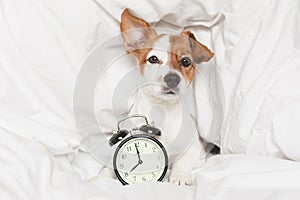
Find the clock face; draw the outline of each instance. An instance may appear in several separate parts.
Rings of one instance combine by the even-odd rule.
[[[147,135],[140,134],[126,138],[118,147],[115,153],[114,158],[114,166],[115,172],[119,180],[124,184],[144,183],[154,181],[161,181],[166,173],[167,170],[168,160],[167,154],[162,144],[156,139]]]

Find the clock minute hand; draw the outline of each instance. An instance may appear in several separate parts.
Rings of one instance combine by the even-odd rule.
[[[138,149],[137,144],[135,142],[135,146],[138,157],[139,161],[139,164],[143,163],[141,162],[140,153]]]
[[[130,170],[131,173],[134,169],[138,168],[136,167],[138,166],[143,163],[143,162],[140,157],[140,152],[139,151],[136,143],[134,143],[135,145],[136,150],[138,157],[139,161],[138,159],[138,163]]]

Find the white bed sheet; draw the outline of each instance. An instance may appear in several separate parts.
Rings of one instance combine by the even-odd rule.
[[[162,2],[144,1],[122,1],[50,0],[12,0],[0,2],[0,124],[1,131],[0,152],[0,199],[136,199],[145,193],[145,199],[241,199],[270,199],[299,199],[300,190],[299,163],[271,158],[253,156],[250,154],[300,160],[299,130],[300,100],[300,61],[299,0],[262,1],[258,0],[248,1],[166,1]],[[215,65],[208,64],[203,66],[203,70],[210,75],[219,74],[224,90],[225,100],[215,112],[221,115],[224,109],[224,122],[218,122],[221,129],[218,142],[223,153],[246,153],[247,155],[223,155],[210,158],[204,168],[194,171],[196,184],[190,188],[164,183],[123,187],[116,181],[96,177],[101,165],[79,148],[80,142],[77,134],[73,116],[72,98],[76,77],[84,60],[95,47],[110,37],[119,33],[119,22],[120,14],[126,6],[155,25],[169,27],[178,30],[187,27],[194,31],[199,39],[215,51]],[[212,105],[207,94],[197,98],[198,113],[199,127],[201,134],[209,140],[208,129],[214,121],[206,116],[212,116]],[[195,87],[197,94],[206,94],[201,86],[201,76]],[[220,92],[217,88],[213,94],[216,102],[220,99]],[[207,83],[213,84],[214,78]]]

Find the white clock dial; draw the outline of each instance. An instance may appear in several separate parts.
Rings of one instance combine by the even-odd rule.
[[[167,155],[162,145],[154,138],[150,137],[146,135],[138,135],[136,136],[131,136],[127,139],[122,142],[116,152],[114,159],[114,166],[116,174],[123,184],[129,184],[141,182],[144,183],[148,182],[153,181],[161,180],[165,174],[166,170],[167,162]]]

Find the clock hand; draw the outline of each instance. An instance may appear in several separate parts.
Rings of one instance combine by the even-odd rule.
[[[136,169],[139,164],[140,166],[140,162],[139,162],[129,171],[131,172],[135,169]]]
[[[139,162],[141,164],[142,162],[141,162],[140,153],[137,146],[137,144],[135,143],[136,152],[137,152],[138,158],[139,159]],[[141,162],[141,163],[140,162]]]
[[[138,157],[139,161],[138,159],[138,163],[130,170],[131,173],[134,169],[138,168],[136,167],[138,166],[143,163],[143,162],[140,157],[140,152],[139,151],[136,143],[134,143],[135,145],[136,150]]]
[[[134,169],[138,168],[136,167],[143,163],[143,161],[141,160],[137,161],[139,162],[130,170],[131,173]]]

